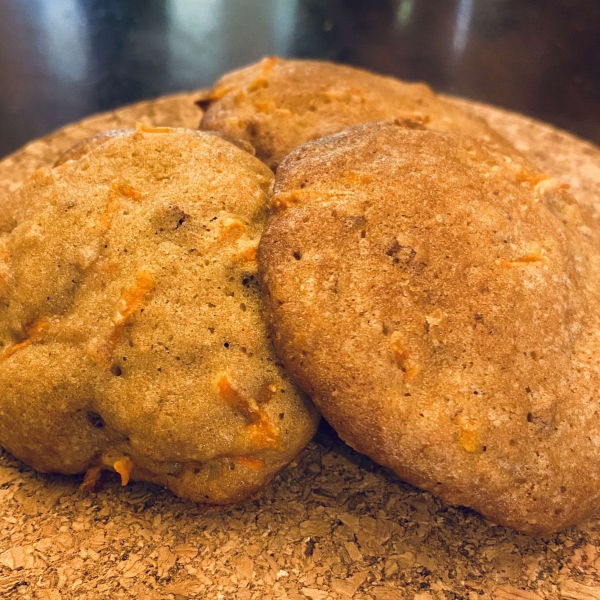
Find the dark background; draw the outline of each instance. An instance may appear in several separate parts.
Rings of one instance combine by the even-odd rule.
[[[479,100],[532,115],[600,143],[600,0],[295,0],[0,0],[0,157],[30,140],[86,115],[161,94],[207,86],[222,73],[271,53],[286,56],[325,58],[361,66],[410,80],[425,80],[437,90]]]

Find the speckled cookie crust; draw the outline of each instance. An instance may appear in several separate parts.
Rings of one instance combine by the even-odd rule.
[[[566,527],[590,514],[600,503],[600,484],[594,475],[600,468],[599,363],[600,326],[598,237],[593,222],[565,190],[565,185],[536,168],[516,151],[452,134],[406,130],[394,121],[350,128],[337,135],[298,147],[279,167],[271,205],[273,212],[258,249],[265,305],[275,335],[274,342],[282,361],[346,442],[414,484],[452,503],[472,507],[493,521],[530,533],[546,533]]]
[[[41,472],[87,473],[83,486],[91,489],[103,469],[118,471],[124,484],[131,478],[159,483],[184,498],[216,504],[238,502],[256,493],[303,448],[315,431],[318,418],[312,405],[295,389],[277,363],[259,313],[256,274],[256,249],[265,218],[273,175],[260,161],[217,136],[190,130],[139,125],[138,130],[110,137],[57,168],[41,168],[16,192],[11,229],[0,238],[0,445]]]

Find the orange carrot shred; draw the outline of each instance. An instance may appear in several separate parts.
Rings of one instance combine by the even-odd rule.
[[[238,219],[226,219],[221,229],[219,236],[219,241],[225,241],[225,240],[234,242],[242,236],[246,232],[246,227],[242,221]]]
[[[25,330],[29,337],[22,342],[13,345],[6,348],[0,355],[0,362],[6,360],[19,351],[40,340],[41,333],[43,333],[47,328],[49,324],[48,319],[42,318],[25,327]]]
[[[233,387],[233,383],[227,373],[222,373],[216,383],[220,396],[230,404],[234,405],[238,402],[240,396],[238,391]]]
[[[118,312],[114,321],[116,326],[123,323],[130,318],[142,303],[146,296],[155,286],[155,280],[152,275],[145,271],[141,270],[136,275],[135,283],[123,293],[121,301],[124,306]]]
[[[517,182],[522,183],[527,183],[534,186],[541,182],[550,178],[548,175],[541,173],[535,173],[535,174],[522,170],[521,170],[516,173],[516,178]]]
[[[120,301],[120,305],[112,321],[113,328],[108,338],[93,345],[88,348],[88,354],[96,364],[106,367],[110,366],[112,355],[127,322],[140,307],[148,293],[152,291],[155,286],[155,281],[151,274],[145,271],[139,271],[136,275],[135,283],[129,288],[124,291]]]
[[[248,87],[248,91],[253,91],[268,85],[268,80],[275,65],[280,60],[275,56],[265,58],[262,62],[262,69],[261,74],[252,81]]]
[[[130,457],[126,456],[114,462],[113,467],[116,472],[121,476],[121,482],[122,486],[126,486],[130,479],[131,473],[134,467],[134,463]]]
[[[230,92],[233,88],[225,86],[218,88],[212,92],[210,94],[207,99],[207,100],[214,101],[218,100],[222,98]]]
[[[121,197],[127,197],[136,201],[142,200],[143,194],[124,182],[116,179],[111,185],[109,192],[109,196],[108,203],[104,212],[100,218],[100,222],[103,229],[107,230],[111,227],[114,216],[119,207]]]
[[[334,198],[342,196],[352,196],[354,192],[347,190],[327,190],[305,189],[297,189],[287,192],[281,192],[277,193],[272,196],[268,206],[271,211],[276,212],[284,210],[301,202],[313,198],[319,199]]]
[[[257,258],[257,248],[253,246],[252,246],[243,251],[239,256],[241,260],[248,262],[256,262]]]
[[[395,361],[404,373],[405,379],[411,379],[419,372],[419,366],[414,361],[410,359],[410,351],[404,347],[399,338],[395,338],[391,343],[390,350]]]
[[[228,373],[222,373],[215,383],[220,396],[229,404],[241,412],[248,422],[247,431],[254,446],[258,448],[278,447],[280,443],[280,435],[278,430],[271,422],[268,416],[260,408],[255,399],[246,397],[238,390],[236,385]]]
[[[139,131],[147,133],[155,133],[159,134],[166,133],[170,133],[172,130],[172,128],[166,127],[154,127],[143,124],[138,122],[136,125],[136,131]]]
[[[539,247],[534,250],[512,261],[508,260],[502,260],[500,263],[501,268],[511,268],[521,266],[532,263],[541,262],[546,262],[546,259],[542,253],[542,249],[543,248]]]
[[[242,465],[254,470],[261,470],[264,468],[264,464],[261,460],[254,457],[246,456],[233,456],[232,460]]]
[[[278,448],[280,445],[280,439],[279,432],[269,419],[266,414],[262,413],[258,422],[249,425],[248,429],[252,443],[257,448]]]
[[[102,466],[93,466],[88,469],[81,484],[79,490],[90,493],[94,491],[100,479],[102,470]]]
[[[116,189],[121,195],[126,196],[134,200],[142,200],[143,194],[129,185],[125,183],[120,183],[116,184]],[[115,184],[113,184],[113,189],[115,186]]]
[[[32,344],[32,339],[27,339],[22,342],[11,346],[6,348],[0,356],[0,361],[6,360],[18,351],[23,349]]]

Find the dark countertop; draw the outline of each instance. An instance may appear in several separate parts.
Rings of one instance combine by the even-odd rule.
[[[0,156],[68,122],[144,98],[207,86],[222,73],[268,54],[323,58],[357,65],[410,80],[424,80],[439,91],[467,97],[528,114],[600,143],[600,1],[585,0],[575,3],[568,0],[412,0],[151,0],[2,0],[0,10]]]

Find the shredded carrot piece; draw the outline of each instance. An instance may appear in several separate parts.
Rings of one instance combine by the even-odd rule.
[[[120,305],[112,321],[112,330],[107,339],[88,348],[88,355],[98,364],[102,366],[109,367],[114,350],[124,329],[125,324],[129,320],[142,304],[148,293],[152,291],[155,286],[155,281],[151,274],[144,271],[139,271],[136,275],[135,283],[129,288],[124,291],[120,301]]]
[[[123,487],[129,482],[131,473],[134,467],[134,463],[130,457],[126,456],[114,462],[113,467],[116,472],[121,476],[121,483]]]
[[[168,133],[172,132],[172,128],[168,127],[156,127],[148,126],[142,123],[137,122],[136,125],[136,131],[148,133],[154,133],[159,134]]]
[[[222,86],[224,87],[219,88],[210,94],[210,100],[214,101],[222,98],[230,92],[232,88],[230,87]]]
[[[404,373],[405,379],[411,379],[419,372],[419,366],[411,359],[409,350],[405,348],[397,335],[394,335],[390,347],[391,354],[400,368]]]
[[[413,114],[394,119],[395,123],[405,128],[412,129],[425,129],[425,125],[427,125],[431,120],[430,115]]]
[[[253,91],[260,88],[268,85],[268,80],[275,65],[279,61],[278,57],[273,56],[264,59],[263,61],[261,74],[256,78],[252,81],[248,87],[248,91]]]
[[[90,493],[94,491],[100,479],[102,470],[102,466],[93,466],[88,469],[84,477],[84,479],[79,489],[82,491]]]
[[[545,180],[550,179],[548,175],[541,173],[533,173],[523,170],[519,170],[516,174],[516,179],[518,183],[528,183],[533,187]]]
[[[121,195],[126,196],[132,199],[137,201],[141,199],[143,195],[142,193],[136,190],[127,184],[125,183],[118,183],[118,190]]]
[[[216,383],[217,388],[221,397],[230,404],[233,405],[237,404],[239,402],[240,396],[239,392],[235,389],[233,384],[228,373],[222,373],[219,377]]]
[[[278,447],[280,443],[280,435],[278,430],[271,422],[267,414],[262,411],[255,400],[242,394],[228,373],[222,373],[216,381],[216,386],[220,396],[224,400],[230,405],[240,411],[246,419],[248,423],[247,430],[253,445],[259,448]]]
[[[127,289],[124,293],[121,300],[122,308],[120,308],[114,321],[117,326],[123,323],[129,319],[142,303],[147,294],[155,287],[155,280],[152,275],[147,272],[142,270],[137,273],[134,285]]]
[[[286,209],[294,205],[299,203],[301,199],[301,195],[294,192],[281,192],[272,196],[269,204],[269,208],[273,211],[278,211]]]
[[[472,423],[468,422],[461,426],[459,437],[459,443],[461,447],[469,453],[473,453],[482,451],[483,447],[481,443],[477,432]]]
[[[242,252],[239,256],[240,260],[247,262],[257,262],[257,247],[251,246]]]
[[[541,262],[546,262],[546,259],[542,253],[542,249],[543,248],[539,247],[531,252],[511,261],[505,260],[500,261],[501,268],[510,268],[517,267],[525,265],[532,263]]]
[[[476,432],[472,430],[462,430],[460,436],[460,444],[466,451],[471,453],[475,452],[480,449],[481,445]]]
[[[48,319],[43,318],[33,322],[31,325],[26,327],[26,331],[30,338],[37,339],[40,334],[46,330],[49,324]]]
[[[129,320],[142,304],[146,296],[155,286],[155,281],[151,274],[144,271],[139,271],[136,275],[136,279],[134,285],[124,291],[120,304],[121,305],[113,319],[113,330],[109,339],[111,346],[114,347],[122,333],[125,323]]]
[[[330,88],[323,93],[324,97],[332,101],[339,101],[337,100],[346,101],[364,101],[367,91],[365,87],[359,86],[350,88],[346,87],[336,87]]]
[[[286,209],[299,203],[304,199],[315,198],[334,198],[342,196],[350,196],[354,194],[350,191],[346,190],[331,190],[298,189],[288,192],[280,192],[272,196],[268,206],[274,212]]]
[[[233,456],[232,460],[242,465],[254,470],[261,470],[264,468],[264,464],[261,460],[254,457],[246,456]]]
[[[566,190],[570,188],[570,185],[555,178],[548,178],[550,179],[545,179],[535,184],[534,189],[537,199],[541,199],[547,194],[551,194],[556,192],[560,190]]]
[[[111,189],[109,192],[109,200],[103,215],[101,216],[100,221],[102,228],[107,230],[110,229],[114,215],[118,208],[119,200],[119,196]]]
[[[218,100],[222,98],[229,93],[233,89],[230,87],[224,86],[219,88],[218,88],[210,93],[204,102],[208,101],[212,102]]]
[[[36,321],[29,326],[25,328],[25,330],[28,336],[24,341],[8,347],[0,354],[0,361],[6,360],[20,350],[21,350],[36,342],[40,341],[41,335],[48,327],[49,323],[47,319],[43,318]]]
[[[237,409],[242,413],[249,423],[254,423],[259,421],[261,417],[261,413],[257,403],[254,399],[244,396],[238,389],[236,385],[231,379],[228,373],[223,373],[217,381],[217,387],[220,395],[228,404]]]
[[[265,77],[270,75],[275,65],[280,61],[279,57],[275,56],[271,56],[263,59],[263,69],[262,73]]]
[[[22,342],[9,347],[4,350],[1,356],[0,360],[4,361],[11,357],[15,353],[27,347],[33,343],[32,339],[27,339]]]
[[[279,432],[275,426],[272,423],[266,414],[261,413],[259,421],[248,426],[248,430],[253,445],[257,448],[279,448],[281,442]]]
[[[409,351],[399,346],[401,345],[397,343],[392,346],[392,351],[396,360],[402,363],[408,359],[410,355]]]
[[[227,218],[225,219],[220,231],[219,236],[219,241],[229,241],[233,242],[239,239],[246,231],[246,227],[242,221],[238,219]]]
[[[268,78],[261,75],[254,80],[252,82],[248,87],[248,91],[252,92],[263,87],[266,87],[268,84]]]
[[[110,229],[114,216],[118,209],[122,197],[127,197],[133,200],[138,201],[142,199],[143,194],[126,183],[122,181],[116,180],[111,185],[109,192],[109,200],[103,215],[101,216],[100,221],[102,228],[106,230]]]

